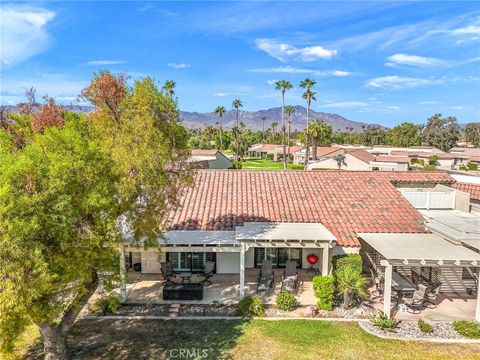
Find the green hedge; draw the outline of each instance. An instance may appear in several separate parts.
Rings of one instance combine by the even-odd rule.
[[[262,299],[257,295],[250,295],[242,298],[239,302],[237,306],[236,313],[237,316],[248,317],[261,317],[265,316],[265,306]]]
[[[467,164],[467,168],[470,170],[478,170],[478,165],[475,163],[470,162]]]
[[[476,339],[480,338],[480,322],[475,322],[460,320],[461,321],[456,321],[453,323],[453,327],[456,332],[465,337],[469,338]]]
[[[354,269],[361,274],[362,270],[362,259],[360,255],[358,254],[348,254],[346,255],[342,255],[334,256],[332,259],[333,270],[334,274],[341,270],[341,269],[346,267],[350,267]]]
[[[319,276],[314,277],[312,281],[313,288],[315,296],[318,300],[317,305],[319,309],[327,310],[331,310],[333,308],[333,304],[335,285],[335,281],[333,276]]]

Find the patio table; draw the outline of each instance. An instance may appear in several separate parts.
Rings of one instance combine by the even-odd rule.
[[[178,275],[182,278],[182,283],[186,281],[190,282],[190,281],[192,274],[193,273],[187,272],[183,272]]]
[[[392,275],[392,287],[393,287],[395,291],[403,293],[407,292],[413,292],[417,289],[415,285],[409,278],[402,274],[397,272],[393,272]]]

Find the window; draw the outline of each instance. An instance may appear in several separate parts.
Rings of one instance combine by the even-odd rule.
[[[478,276],[479,270],[480,268],[476,267],[464,267],[462,273],[462,280],[471,280],[475,277],[472,276],[475,274],[477,274],[477,278]]]
[[[297,260],[297,267],[301,267],[301,249],[281,248],[255,248],[254,255],[254,267],[261,267],[263,260],[271,260],[273,264],[273,267],[284,268],[287,260]]]
[[[171,262],[172,266],[176,271],[195,272],[199,272],[203,270],[206,261],[216,261],[216,254],[211,252],[167,252],[167,261]]]

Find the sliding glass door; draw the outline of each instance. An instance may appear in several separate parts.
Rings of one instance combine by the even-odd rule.
[[[301,267],[301,249],[287,248],[255,248],[254,255],[254,267],[261,267],[263,260],[271,260],[274,267],[280,268],[284,268],[288,260],[293,260],[297,261],[297,267]]]
[[[206,261],[215,261],[215,253],[207,252],[167,252],[167,261],[170,261],[175,271],[194,272],[199,272],[203,270]]]

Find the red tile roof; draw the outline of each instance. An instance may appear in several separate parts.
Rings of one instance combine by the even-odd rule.
[[[470,194],[470,198],[476,200],[480,200],[480,185],[476,184],[472,184],[460,183],[456,182],[453,186],[455,189],[466,192]]]
[[[405,163],[409,163],[410,161],[408,157],[406,156],[394,156],[384,155],[380,155],[375,157],[375,161],[380,162],[386,162]]]
[[[338,147],[317,147],[316,152],[316,157],[318,158],[323,157],[336,152],[343,152],[343,149]]]
[[[217,151],[216,149],[192,149],[191,152],[192,156],[216,156],[214,155],[218,152]]]
[[[197,172],[193,186],[185,189],[178,208],[166,215],[165,228],[173,230],[233,230],[235,226],[254,221],[323,223],[336,237],[340,246],[360,246],[355,232],[426,232],[422,217],[399,192],[391,182],[450,182],[454,181],[447,173],[437,172],[399,172],[299,171],[201,170]]]
[[[375,160],[375,156],[368,152],[362,149],[357,149],[359,150],[348,151],[347,153],[357,158],[366,163],[368,163]]]

